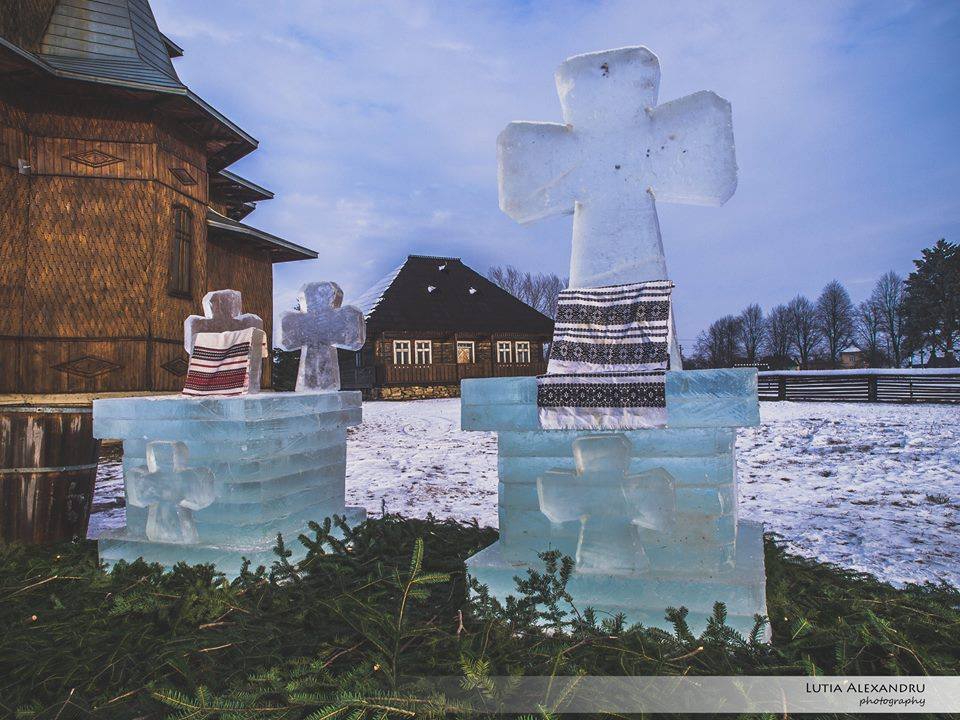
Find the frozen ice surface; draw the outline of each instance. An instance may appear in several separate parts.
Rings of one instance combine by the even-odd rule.
[[[240,292],[228,289],[208,292],[202,300],[204,316],[190,315],[184,322],[184,346],[187,353],[192,355],[197,335],[204,333],[219,333],[254,328],[261,332],[253,334],[261,343],[262,349],[255,360],[256,351],[251,347],[251,357],[248,392],[254,394],[259,392],[261,379],[261,359],[267,355],[266,336],[263,332],[263,321],[258,315],[242,312],[242,296]]]
[[[288,351],[300,349],[301,353],[296,388],[297,392],[340,390],[340,381],[337,348],[359,350],[364,344],[366,335],[365,322],[362,311],[354,306],[341,307],[343,296],[341,288],[334,282],[313,282],[300,287],[299,310],[284,312],[281,317],[281,347]]]
[[[167,564],[170,558],[192,562],[217,562],[219,570],[235,574],[240,566],[240,557],[268,553],[279,533],[292,542],[311,520],[320,521],[335,514],[360,518],[364,511],[345,507],[346,429],[361,422],[360,392],[317,393],[265,393],[253,396],[191,398],[178,396],[96,400],[94,406],[94,432],[97,437],[123,440],[123,461],[127,501],[126,528],[101,535],[101,557],[108,562],[139,557]],[[172,532],[156,533],[158,511],[166,519],[171,511],[166,509],[182,495],[191,503],[190,530],[174,540]],[[199,502],[186,487],[191,467],[202,469],[208,491]],[[143,491],[159,471],[166,493],[161,504]],[[169,456],[170,462],[157,461],[160,449]]]
[[[183,442],[152,441],[146,445],[146,465],[129,469],[127,476],[127,489],[128,501],[131,506],[149,509],[144,534],[151,541],[174,543],[197,543],[199,539],[192,511],[202,510],[211,504],[215,498],[213,473],[208,468],[188,468],[189,451]]]

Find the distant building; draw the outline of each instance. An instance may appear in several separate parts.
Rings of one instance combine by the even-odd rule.
[[[545,372],[544,346],[552,339],[553,321],[462,263],[458,258],[411,255],[396,269],[351,303],[361,308],[367,321],[367,342],[359,352],[340,351],[341,379],[343,389],[362,389],[367,398],[393,399],[458,396],[460,379],[469,378],[535,375]]]
[[[850,346],[841,351],[840,358],[840,367],[848,369],[864,368],[869,366],[866,355],[863,351],[855,346]]]
[[[273,198],[272,193],[224,169],[256,149],[258,142],[196,95],[180,81],[171,60],[184,52],[159,30],[147,0],[36,0],[0,4],[0,393],[54,393],[181,389],[188,364],[183,344],[183,319],[199,310],[201,298],[208,290],[230,288],[242,291],[246,310],[262,316],[269,339],[272,316],[272,263],[315,258],[316,253],[240,222],[258,201]]]

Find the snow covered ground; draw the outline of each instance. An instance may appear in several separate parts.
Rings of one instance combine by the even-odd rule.
[[[948,406],[811,403],[762,403],[762,426],[739,431],[740,517],[764,521],[768,529],[781,534],[793,551],[873,574],[895,583],[941,579],[960,587],[960,408]],[[477,518],[481,524],[497,526],[496,438],[493,433],[467,433],[459,431],[459,399],[364,403],[364,424],[351,430],[348,448],[347,501],[378,513],[383,499],[388,509],[413,516]],[[105,528],[123,525],[121,482],[116,453],[102,465],[90,534],[93,538]]]

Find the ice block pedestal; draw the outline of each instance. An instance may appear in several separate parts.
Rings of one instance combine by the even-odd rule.
[[[572,557],[582,556],[567,587],[579,609],[592,606],[601,616],[624,612],[628,621],[670,629],[664,618],[665,608],[686,606],[691,629],[702,631],[716,601],[726,603],[729,624],[744,633],[752,630],[755,614],[766,614],[762,524],[738,520],[735,451],[736,428],[759,424],[756,371],[749,369],[670,371],[666,377],[667,427],[622,432],[542,430],[538,418],[536,377],[464,380],[462,384],[462,430],[498,431],[499,513],[500,540],[467,560],[468,572],[500,599],[517,594],[514,576],[526,577],[526,569],[543,567],[537,554],[554,548]],[[619,513],[614,502],[597,503],[596,498],[615,496],[622,500]],[[619,436],[627,441],[595,441],[596,436]],[[569,499],[570,511],[557,507]],[[669,488],[669,504],[663,498]]]
[[[127,527],[106,533],[99,538],[100,559],[109,566],[121,559],[131,561],[140,557],[169,567],[182,560],[190,564],[212,563],[229,577],[237,576],[244,556],[255,566],[271,566],[278,532],[297,560],[306,550],[296,539],[309,522],[340,514],[352,525],[365,520],[365,509],[345,506],[346,430],[362,421],[360,392],[308,392],[304,393],[266,393],[232,397],[204,397],[166,396],[95,400],[93,412],[95,437],[122,440]]]

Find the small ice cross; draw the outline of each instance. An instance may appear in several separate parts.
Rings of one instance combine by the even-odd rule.
[[[366,338],[365,321],[361,310],[353,306],[342,307],[343,293],[339,286],[332,282],[314,282],[301,286],[297,310],[284,312],[281,317],[281,347],[286,350],[300,349],[301,353],[296,388],[296,392],[340,390],[340,382],[337,349],[361,350]]]
[[[196,337],[199,333],[218,333],[241,330],[252,327],[263,331],[263,319],[253,313],[242,313],[242,294],[238,291],[228,289],[208,292],[202,300],[204,316],[190,315],[184,322],[184,346],[188,354],[192,355]],[[251,352],[248,393],[257,394],[260,389],[261,364],[255,360],[255,353]],[[268,354],[265,334],[261,335],[262,343],[261,357],[265,358]]]
[[[565,123],[512,122],[498,136],[500,208],[521,224],[558,214],[574,214],[569,286],[577,289],[668,278],[655,201],[720,206],[735,192],[737,174],[730,103],[712,92],[703,91],[657,106],[660,74],[658,58],[646,47],[628,47],[568,58],[554,74]],[[680,359],[674,348],[674,362]]]
[[[196,335],[204,332],[215,333],[240,330],[253,327],[263,330],[263,320],[259,316],[249,313],[242,313],[242,294],[237,290],[218,290],[207,293],[202,300],[203,316],[191,315],[184,322],[184,348],[191,355]]]
[[[207,468],[196,469],[187,467],[189,451],[183,442],[153,441],[147,443],[146,452],[147,465],[130,469],[126,474],[126,484],[128,500],[133,507],[149,507],[146,529],[147,539],[156,542],[195,544],[200,541],[193,517],[193,511],[200,510],[212,504],[215,498],[215,487],[213,473]]]
[[[628,474],[631,448],[629,440],[623,434],[582,435],[573,441],[575,471],[557,470],[548,471],[536,481],[541,510],[553,523],[580,520],[581,526],[576,556],[577,570],[583,572],[641,572],[649,568],[649,561],[643,547],[643,540],[670,530],[676,518],[674,480],[662,467],[636,474]]]

